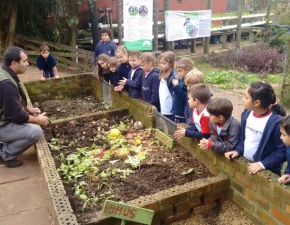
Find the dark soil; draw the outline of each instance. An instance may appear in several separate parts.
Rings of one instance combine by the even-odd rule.
[[[40,104],[36,106],[43,112],[46,112],[46,116],[47,116],[52,120],[63,118],[65,118],[82,115],[90,113],[92,113],[109,109],[108,105],[102,102],[99,102],[94,96],[90,95],[87,96],[80,96],[76,98],[65,98],[61,100],[54,100],[46,101],[39,103]]]
[[[176,145],[173,149],[168,149],[155,140],[153,131],[144,129],[139,131],[130,128],[122,130],[122,136],[126,138],[128,148],[133,149],[137,147],[135,141],[137,138],[142,140],[142,146],[139,147],[140,151],[147,152],[147,157],[136,169],[123,162],[130,156],[133,157],[137,152],[131,151],[121,153],[120,146],[114,149],[112,157],[98,165],[99,172],[95,174],[83,176],[76,181],[68,182],[60,172],[64,182],[66,192],[69,198],[74,211],[78,219],[78,222],[82,223],[90,221],[94,212],[102,209],[102,203],[108,196],[111,200],[126,202],[137,198],[143,196],[155,193],[172,187],[190,182],[200,178],[204,178],[212,176],[206,168],[197,161],[184,149]],[[124,129],[124,124],[128,124],[132,127],[134,120],[130,117],[116,118],[96,120],[89,118],[75,120],[53,127],[58,139],[57,143],[53,142],[51,130],[48,126],[44,130],[47,141],[51,144],[58,145],[60,149],[59,151],[52,151],[58,169],[61,163],[60,157],[56,158],[61,152],[65,156],[76,152],[76,148],[89,147],[88,151],[96,147],[90,147],[94,144],[101,147],[102,151],[93,157],[103,158],[106,153],[112,146],[105,138],[111,128],[122,121]],[[92,198],[99,195],[99,201],[95,204],[89,202],[83,212],[82,209],[85,201],[75,196],[75,191],[74,187],[80,181],[86,182],[84,188],[88,196]],[[106,179],[101,176],[101,171],[106,171],[109,167],[111,172],[115,167],[122,170],[129,169],[135,172],[123,178],[119,174],[111,175],[109,179]],[[111,191],[111,194],[100,196],[100,193],[107,193]],[[114,164],[110,163],[111,160],[120,160]],[[193,170],[187,174],[181,174],[187,172]],[[75,145],[71,146],[72,140]]]

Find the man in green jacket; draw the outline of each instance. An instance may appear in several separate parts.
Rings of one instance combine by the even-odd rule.
[[[48,119],[45,115],[45,113],[41,113],[38,108],[27,107],[27,101],[26,96],[20,84],[20,81],[17,75],[25,73],[27,65],[28,67],[27,55],[23,49],[13,46],[7,48],[4,54],[3,61],[0,68],[0,163],[4,163],[8,168],[18,167],[22,165],[22,161],[17,160],[17,157],[21,155],[27,149],[41,138],[43,134],[40,125],[47,125]]]

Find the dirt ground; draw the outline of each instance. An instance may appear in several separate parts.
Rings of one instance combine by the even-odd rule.
[[[241,209],[240,209],[234,204],[230,201],[226,201],[218,205],[215,209],[209,210],[205,215],[192,215],[189,219],[173,224],[176,225],[213,225],[217,224],[246,225],[252,225],[251,221],[244,215]],[[219,97],[225,97],[231,100],[234,106],[233,115],[235,118],[240,119],[241,114],[244,109],[242,101],[243,95],[243,90],[222,90],[215,87],[211,85],[211,90],[214,98]],[[25,74],[19,76],[22,82],[26,82],[40,79],[39,78],[39,72],[37,68],[33,66],[29,66]],[[59,71],[59,77],[70,76],[74,74],[66,71]]]

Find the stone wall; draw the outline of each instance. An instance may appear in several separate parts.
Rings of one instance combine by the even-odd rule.
[[[247,169],[249,161],[245,158],[243,156],[230,161],[225,158],[223,154],[218,154],[211,150],[207,150],[205,151],[201,150],[197,144],[199,140],[188,138],[184,138],[177,140],[178,144],[186,148],[195,158],[209,169],[211,173],[216,175],[222,172],[227,175],[230,181],[230,191],[228,197],[241,207],[249,218],[255,225],[264,224],[288,224],[290,220],[290,186],[284,186],[278,183],[278,176],[270,171],[266,170],[259,172],[254,175],[250,175]]]

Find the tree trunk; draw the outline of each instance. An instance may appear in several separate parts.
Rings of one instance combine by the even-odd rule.
[[[13,43],[13,38],[15,33],[15,29],[17,20],[17,14],[18,4],[17,2],[13,3],[15,4],[11,11],[10,17],[9,20],[8,34],[6,42],[6,46],[9,47],[7,46],[11,46],[15,43]]]

